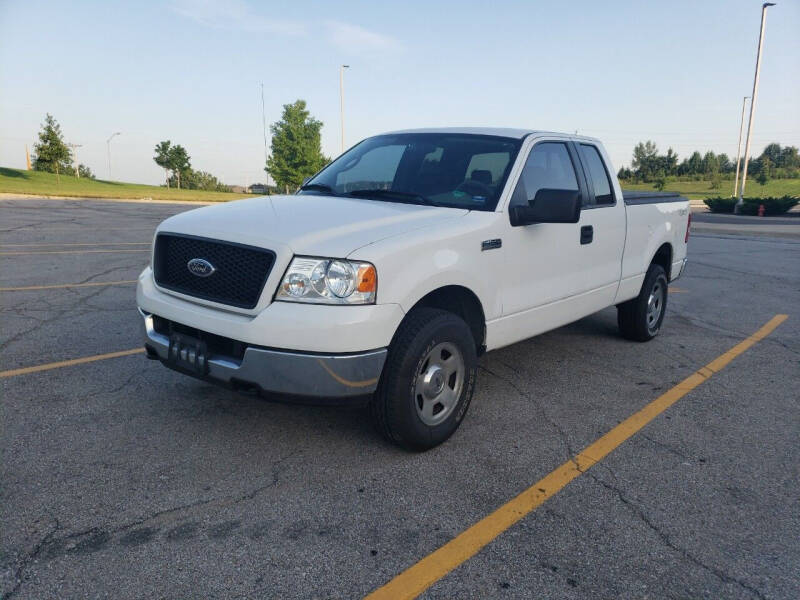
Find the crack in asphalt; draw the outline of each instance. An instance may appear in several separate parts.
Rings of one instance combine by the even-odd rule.
[[[50,560],[70,552],[75,548],[65,548],[67,541],[89,537],[108,540],[113,536],[139,526],[202,506],[212,506],[217,509],[230,507],[253,499],[261,493],[279,484],[282,464],[294,457],[300,455],[303,451],[297,450],[273,461],[270,467],[272,472],[270,481],[243,494],[218,498],[202,499],[157,511],[139,519],[108,528],[94,526],[87,529],[54,537],[61,528],[57,518],[54,526],[36,545],[32,551],[21,556],[14,578],[14,587],[3,595],[0,600],[7,600],[17,593],[25,581],[25,572],[42,554],[46,550],[51,550],[50,555],[45,557]]]
[[[2,595],[2,600],[7,600],[13,597],[19,590],[23,583],[22,576],[29,565],[36,560],[42,551],[52,538],[60,529],[60,524],[57,518],[54,518],[54,525],[48,533],[40,539],[31,551],[22,557],[20,564],[16,570],[14,578],[15,582],[14,587],[10,590]]]
[[[712,574],[724,583],[737,585],[761,600],[767,600],[767,596],[757,588],[742,580],[729,575],[717,567],[707,564],[684,548],[673,542],[670,536],[658,527],[641,507],[625,496],[623,492],[619,487],[604,481],[591,472],[586,474],[594,481],[617,496],[622,503],[628,508],[649,528],[657,535],[664,545],[681,555],[686,560]]]
[[[652,438],[644,433],[640,433],[639,437],[646,440],[652,444],[661,448],[675,455],[684,460],[694,460],[693,458],[681,452],[670,445],[659,441]]]
[[[563,427],[553,419],[545,409],[543,403],[536,399],[533,394],[523,389],[511,379],[505,378],[483,365],[478,367],[493,376],[513,389],[521,396],[528,399],[537,409],[546,421],[561,439],[566,452],[566,459],[571,461],[576,454]],[[496,359],[499,363],[507,368],[517,375],[521,377],[524,375],[519,370],[501,360]]]

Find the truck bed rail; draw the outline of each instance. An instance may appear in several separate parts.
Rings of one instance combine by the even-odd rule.
[[[675,202],[685,202],[689,199],[675,192],[653,192],[630,190],[623,190],[623,199],[626,205],[654,204],[658,203]]]

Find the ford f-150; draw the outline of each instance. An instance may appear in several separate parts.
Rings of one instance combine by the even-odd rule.
[[[530,130],[464,128],[400,131],[364,139],[305,182],[296,194],[260,197],[196,209],[168,218],[156,228],[150,264],[138,278],[137,303],[144,320],[146,354],[171,368],[205,380],[282,399],[324,402],[367,401],[377,427],[387,438],[407,448],[426,449],[447,440],[463,420],[474,392],[479,355],[577,320],[607,307],[616,306],[622,336],[647,342],[659,333],[667,306],[668,286],[685,269],[690,220],[689,201],[674,194],[623,194],[602,144],[594,138]]]

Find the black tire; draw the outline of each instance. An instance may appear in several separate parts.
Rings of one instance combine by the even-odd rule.
[[[461,318],[447,311],[430,308],[417,308],[408,314],[398,329],[391,344],[378,388],[371,402],[371,413],[377,429],[386,439],[409,450],[424,450],[434,447],[448,439],[457,429],[465,416],[473,394],[477,371],[476,345],[469,327]],[[446,415],[440,411],[441,422],[430,424],[423,421],[422,395],[416,392],[420,383],[419,375],[429,374],[437,367],[432,364],[431,352],[438,352],[449,361],[447,348],[454,351],[449,356],[463,359],[463,374],[444,376],[432,382],[448,386],[449,404]],[[428,414],[427,418],[433,421],[438,418],[436,414]],[[434,400],[429,400],[424,406],[429,407]]]
[[[647,271],[640,293],[637,297],[617,306],[618,312],[618,326],[623,337],[635,341],[644,342],[653,339],[659,332],[666,312],[668,292],[668,283],[666,273],[661,265],[652,264]],[[653,294],[655,304],[651,304],[650,298]],[[657,316],[653,311],[657,309]]]

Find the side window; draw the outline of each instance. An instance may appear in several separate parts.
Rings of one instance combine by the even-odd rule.
[[[578,191],[579,187],[574,167],[566,144],[561,142],[543,142],[534,146],[527,158],[525,165],[510,202],[510,206],[527,205],[536,195],[540,189],[554,189]]]
[[[594,193],[595,199],[597,205],[607,205],[614,204],[614,198],[611,183],[603,161],[598,150],[595,146],[586,144],[580,144],[579,147],[582,160],[589,172]]]

